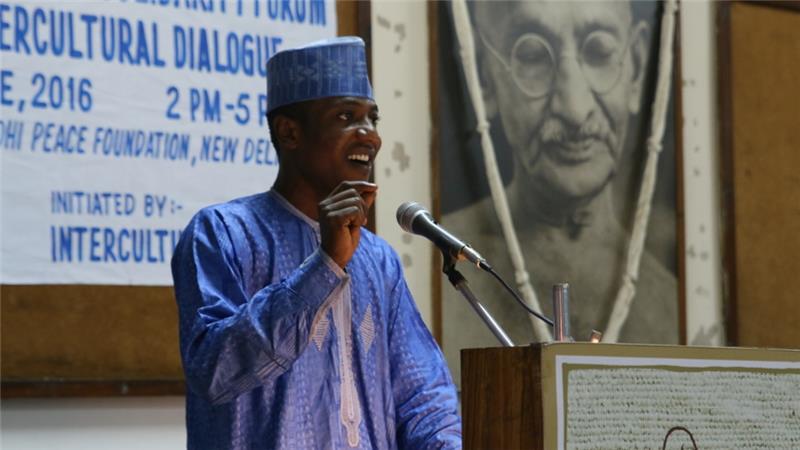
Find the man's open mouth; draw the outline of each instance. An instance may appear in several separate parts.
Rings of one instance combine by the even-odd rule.
[[[348,156],[348,160],[349,160],[356,163],[364,165],[369,165],[371,161],[370,162],[371,158],[368,154],[353,154]]]

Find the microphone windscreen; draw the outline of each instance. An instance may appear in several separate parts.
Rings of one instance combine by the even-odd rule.
[[[412,228],[412,224],[415,217],[420,211],[425,211],[423,207],[418,202],[408,201],[400,205],[397,210],[396,215],[397,220],[402,229],[409,233],[413,233]]]

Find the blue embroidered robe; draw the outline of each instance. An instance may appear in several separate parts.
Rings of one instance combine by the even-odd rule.
[[[319,247],[319,226],[273,191],[202,209],[189,223],[175,251],[172,267],[180,318],[181,353],[187,384],[187,428],[189,449],[328,449],[461,448],[461,429],[456,392],[441,352],[421,319],[403,277],[399,258],[386,242],[363,228],[359,246],[344,272]]]

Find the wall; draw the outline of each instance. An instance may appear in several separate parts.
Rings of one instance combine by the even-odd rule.
[[[375,95],[382,117],[379,127],[383,140],[381,154],[376,163],[375,179],[380,189],[376,206],[377,230],[398,252],[402,260],[408,284],[424,320],[431,327],[432,261],[433,247],[426,239],[405,233],[397,224],[395,213],[399,205],[406,201],[416,201],[431,211],[431,179],[430,156],[431,121],[429,93],[427,4],[423,2],[404,2],[379,0],[372,2],[372,66]]]
[[[685,237],[686,315],[687,344],[692,345],[723,345],[725,341],[722,311],[720,230],[719,163],[716,99],[715,5],[710,1],[688,1],[681,4],[680,19],[681,62],[682,69],[684,222]]]
[[[184,401],[182,397],[142,397],[136,398],[80,399],[20,399],[2,400],[0,447],[4,450],[137,450],[146,449],[153,450],[186,448],[184,412]]]

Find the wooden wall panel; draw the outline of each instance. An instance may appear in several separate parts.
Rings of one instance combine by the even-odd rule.
[[[800,10],[797,2],[777,6],[753,2],[737,2],[721,5],[720,90],[723,163],[723,201],[726,232],[726,273],[728,301],[729,337],[732,344],[745,346],[796,348],[800,347],[800,229],[800,82]]]
[[[125,379],[130,380],[159,378],[179,380],[182,376],[177,341],[177,310],[171,287],[91,286],[37,285],[33,286],[2,286],[2,373],[4,381],[42,378],[82,380],[111,379]]]

